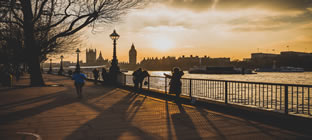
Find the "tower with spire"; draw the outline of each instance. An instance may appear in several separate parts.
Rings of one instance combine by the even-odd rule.
[[[98,58],[97,55],[97,50],[95,49],[87,49],[86,52],[86,65],[89,66],[93,66],[106,65],[108,64],[108,60],[103,58],[101,51],[100,52]]]
[[[129,64],[133,66],[136,65],[137,61],[137,52],[133,43],[132,42],[131,50],[130,48],[129,55]]]
[[[102,56],[101,50],[98,58],[96,61],[97,65],[102,65],[106,63],[106,62]]]

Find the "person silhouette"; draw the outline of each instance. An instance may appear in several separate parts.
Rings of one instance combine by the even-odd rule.
[[[72,80],[74,80],[74,83],[78,97],[79,99],[83,98],[82,91],[82,86],[83,88],[85,81],[83,81],[87,78],[85,74],[84,74],[79,71],[75,71],[73,75],[72,76]]]
[[[140,77],[142,73],[142,68],[138,68],[136,71],[134,71],[132,75],[133,75],[133,77],[134,89],[137,90],[139,85],[140,80],[139,76]]]
[[[107,72],[105,68],[102,68],[102,71],[101,75],[104,83],[107,83],[108,81],[108,76]]]
[[[139,90],[143,90],[142,89],[143,82],[146,77],[150,76],[148,72],[145,70],[142,72],[141,72],[140,76],[139,74],[137,81],[138,79],[138,82]]]
[[[181,79],[184,74],[184,72],[177,67],[174,67],[172,71],[172,75],[169,75],[164,73],[165,76],[171,79],[169,83],[170,87],[169,85],[169,93],[172,94],[176,94],[176,101],[178,101],[181,93],[181,88],[182,84]]]
[[[94,80],[95,80],[94,83],[97,84],[99,76],[99,70],[96,69],[96,68],[91,72],[93,72]]]
[[[73,73],[72,70],[68,70],[68,75],[71,76],[72,76]]]

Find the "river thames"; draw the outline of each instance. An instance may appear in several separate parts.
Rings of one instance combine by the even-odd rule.
[[[288,84],[295,84],[312,85],[312,72],[259,72],[256,74],[247,74],[243,75],[239,74],[189,74],[188,71],[184,71],[185,74],[182,78],[206,79],[215,80],[225,80],[236,81],[257,82],[275,83]],[[169,74],[172,72],[168,71],[148,71],[151,76],[164,76],[164,73]],[[82,69],[83,72],[90,75],[92,70],[93,69]],[[124,74],[130,75],[134,72],[133,71],[129,71]],[[54,67],[55,71],[59,69]],[[49,69],[45,68],[45,72]],[[99,68],[100,72],[102,71]]]

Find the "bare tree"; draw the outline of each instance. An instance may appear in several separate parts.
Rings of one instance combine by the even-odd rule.
[[[42,54],[56,51],[56,44],[66,37],[72,36],[87,26],[95,27],[99,24],[116,22],[120,16],[128,12],[129,9],[139,6],[143,3],[144,0],[11,0],[8,2],[13,19],[9,23],[20,27],[23,32],[23,41],[25,49],[25,54],[31,74],[31,85],[36,86],[42,86],[44,83],[40,69],[40,62],[42,59]],[[2,21],[2,23],[6,23],[8,21]],[[0,2],[5,2],[1,0]]]
[[[53,49],[47,52],[43,52],[41,53],[46,54],[50,57],[54,57],[59,55],[60,54],[76,54],[76,49],[80,47],[82,43],[81,36],[81,34],[80,33],[76,33],[76,34],[69,36],[58,39],[56,43],[55,44],[56,46],[51,48],[53,48]]]

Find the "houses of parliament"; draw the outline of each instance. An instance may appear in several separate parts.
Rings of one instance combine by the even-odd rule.
[[[100,57],[96,58],[97,50],[95,49],[87,49],[86,52],[86,65],[89,66],[105,65],[108,64],[108,60],[107,59],[105,60],[102,55],[101,50],[99,56]]]
[[[104,59],[102,55],[101,50],[98,57],[97,56],[97,50],[95,49],[87,49],[86,52],[86,61],[85,65],[88,66],[95,66],[106,65],[110,65],[110,61],[108,59]],[[135,48],[134,44],[132,44],[130,49],[129,52],[129,63],[121,63],[119,64],[124,66],[126,65],[129,66],[135,66],[137,63],[137,52]]]

